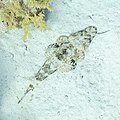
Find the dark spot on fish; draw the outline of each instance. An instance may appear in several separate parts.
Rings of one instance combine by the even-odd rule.
[[[60,60],[64,59],[63,58],[63,54],[59,53],[55,55],[57,56],[56,57]]]
[[[77,64],[75,60],[73,59],[72,58],[71,63],[73,68],[71,69],[75,69],[75,68]]]
[[[89,41],[90,44],[92,40],[91,38],[88,39]]]
[[[63,49],[62,53],[63,51],[63,54],[67,54],[67,49]]]
[[[60,46],[56,43],[54,44],[55,48],[58,48]]]
[[[83,32],[82,30],[80,35],[83,36]]]

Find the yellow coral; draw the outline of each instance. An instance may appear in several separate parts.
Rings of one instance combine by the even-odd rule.
[[[47,25],[45,21],[43,20],[44,14],[40,13],[37,15],[33,15],[35,16],[30,18],[33,23],[35,27],[38,27],[42,29],[40,30],[46,30],[47,29]]]
[[[13,28],[17,26],[17,22],[16,18],[19,17],[24,17],[25,16],[25,12],[24,12],[19,4],[19,1],[17,0],[12,3],[8,5],[2,9],[1,10],[1,15],[0,13],[1,17],[1,21],[4,21],[6,24],[7,22],[8,28],[11,28],[9,29]]]
[[[30,32],[29,23],[30,25],[30,20],[28,15],[25,17],[24,18],[21,25],[25,33],[23,37],[23,40],[27,39],[26,38],[31,36]]]
[[[50,4],[54,1],[52,0],[27,0],[28,6],[30,7],[34,7],[42,9],[47,9],[51,11],[52,9],[51,5]]]
[[[26,38],[32,35],[30,33],[30,29],[29,27],[31,23],[36,27],[41,29],[42,30],[46,30],[47,28],[47,24],[45,20],[44,21],[45,15],[44,11],[45,9],[52,10],[51,5],[50,5],[53,0],[26,0],[26,2],[25,4],[23,0],[12,0],[12,2],[8,4],[6,4],[6,6],[1,9],[0,10],[0,20],[7,24],[8,28],[11,29],[16,28],[14,27],[19,27],[23,28],[25,35],[24,33],[23,39],[27,39]],[[32,11],[34,10],[35,12]]]

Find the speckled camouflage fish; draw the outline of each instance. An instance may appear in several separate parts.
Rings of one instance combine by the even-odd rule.
[[[76,68],[77,64],[77,62],[83,60],[85,56],[85,52],[86,50],[89,46],[91,42],[97,33],[97,28],[94,26],[90,26],[82,30],[69,35],[70,36],[61,36],[57,39],[56,43],[52,44],[49,45],[45,53],[46,57],[47,58],[45,62],[41,68],[35,76],[36,80],[40,80],[41,81],[48,77],[51,74],[58,70],[65,72],[70,71]]]

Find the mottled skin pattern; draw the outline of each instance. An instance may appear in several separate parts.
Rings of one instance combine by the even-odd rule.
[[[82,30],[75,33],[71,34],[68,36],[61,36],[57,39],[56,43],[52,44],[49,45],[45,53],[47,59],[41,68],[35,76],[36,80],[40,80],[41,81],[48,77],[51,74],[58,70],[65,72],[70,71],[76,68],[78,60],[81,61],[85,56],[85,52],[86,50],[89,46],[91,42],[97,33],[97,28],[94,26],[90,26]]]

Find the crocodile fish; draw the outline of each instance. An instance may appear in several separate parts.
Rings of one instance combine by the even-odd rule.
[[[54,73],[54,72],[60,70],[58,71],[66,72],[70,71],[76,68],[77,64],[77,62],[83,60],[85,56],[85,52],[86,50],[89,46],[91,42],[97,33],[97,28],[94,26],[90,26],[86,28],[77,32],[73,33],[68,36],[60,36],[56,41],[56,43],[50,44],[46,50],[45,52],[46,60],[35,76],[36,80],[42,81],[50,75]]]

